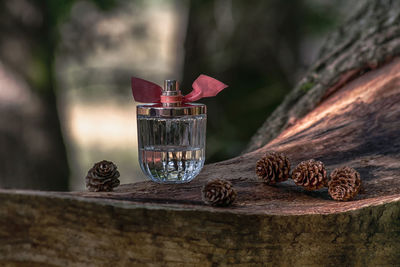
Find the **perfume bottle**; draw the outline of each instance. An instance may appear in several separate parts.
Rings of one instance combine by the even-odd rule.
[[[178,87],[178,83],[174,80],[166,80],[160,96],[160,103],[137,105],[137,120],[139,155],[139,160],[142,171],[150,178],[154,181],[160,183],[185,183],[190,181],[196,177],[200,172],[204,164],[205,158],[206,128],[206,107],[204,104],[190,103],[183,102],[183,97]]]

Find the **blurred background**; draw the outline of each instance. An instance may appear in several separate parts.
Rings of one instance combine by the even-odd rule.
[[[137,76],[162,85],[163,79],[178,79],[185,94],[191,90],[191,84],[198,75],[207,73],[230,86],[214,98],[199,101],[208,105],[207,146],[207,163],[218,161],[239,155],[257,129],[291,89],[315,59],[326,35],[341,23],[350,1],[338,0],[260,0],[256,1],[214,0],[195,1],[183,0],[119,0],[62,0],[0,0],[0,187],[48,190],[83,190],[86,173],[95,162],[105,159],[115,162],[121,174],[121,183],[130,183],[145,179],[138,166],[135,105],[130,90],[130,76]]]

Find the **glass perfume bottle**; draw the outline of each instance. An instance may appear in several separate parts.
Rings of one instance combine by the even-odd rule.
[[[190,181],[196,177],[200,172],[204,164],[205,158],[206,128],[206,107],[204,104],[190,103],[182,103],[183,98],[175,80],[165,80],[161,95],[161,103],[137,105],[138,144],[139,148],[139,160],[142,171],[150,178],[154,181],[160,183],[185,183]]]

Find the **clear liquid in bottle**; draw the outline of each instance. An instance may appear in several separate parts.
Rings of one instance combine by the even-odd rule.
[[[195,147],[153,147],[149,146],[140,149],[142,167],[146,173],[150,175],[159,182],[175,182],[173,183],[182,182],[186,182],[191,180],[199,174],[204,164],[204,149]]]
[[[138,116],[139,161],[143,172],[152,180],[159,183],[183,183],[188,182],[195,178],[200,172],[204,164],[205,159],[206,121],[205,106],[201,104],[186,104],[174,109],[173,116],[160,116],[163,114],[170,114],[171,109],[162,108],[154,112],[150,110],[160,107],[160,104],[150,105],[145,105],[141,106],[142,111]],[[143,108],[146,108],[146,112],[143,112]]]

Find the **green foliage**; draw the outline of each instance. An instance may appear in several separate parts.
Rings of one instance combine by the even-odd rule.
[[[44,2],[48,13],[49,13],[50,22],[53,26],[57,26],[66,19],[67,19],[69,14],[72,7],[79,0],[64,0],[60,1],[48,0],[42,1],[44,0],[34,0],[42,3]],[[109,10],[116,6],[116,0],[90,0],[97,6],[103,10]]]
[[[322,4],[317,1],[312,1],[308,0],[310,1],[305,1],[305,5],[303,11],[303,18],[302,27],[304,34],[314,36],[318,36],[325,33],[330,30],[334,28],[340,20],[338,16],[339,10],[343,0],[337,0]]]
[[[27,65],[28,70],[27,71],[29,82],[38,93],[46,93],[45,90],[49,88],[48,83],[48,70],[46,65],[44,61],[39,57],[36,56],[31,60],[29,65]]]
[[[312,82],[306,82],[302,84],[300,88],[301,91],[305,93],[309,91],[310,89],[314,87],[315,84]]]
[[[46,11],[48,12],[51,25],[56,26],[58,26],[61,21],[65,19],[68,15],[71,8],[76,1],[77,0],[70,0],[58,1],[46,0],[45,2],[44,0]],[[38,0],[42,2],[44,1]]]
[[[43,17],[43,24],[40,28],[26,29],[29,31],[38,31],[31,42],[32,56],[32,60],[26,63],[27,67],[27,77],[36,92],[46,95],[50,95],[57,90],[54,80],[54,60],[57,46],[59,42],[59,28],[62,22],[68,18],[72,6],[79,0],[65,0],[61,1],[45,0],[31,0],[35,7],[39,9]],[[117,0],[91,0],[94,4],[104,10],[108,10],[115,6]]]

